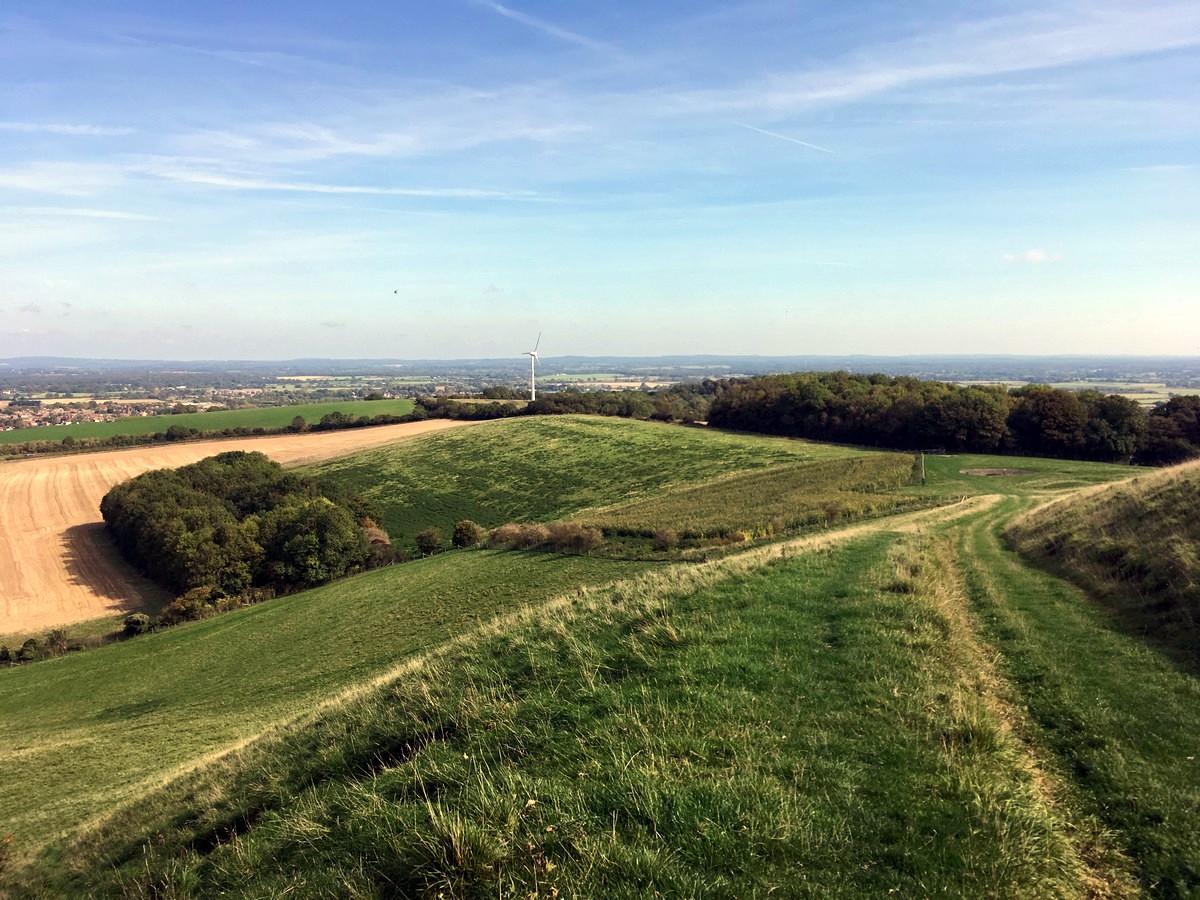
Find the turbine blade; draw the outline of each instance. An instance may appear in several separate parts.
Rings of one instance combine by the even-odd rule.
[[[535,347],[532,349],[535,354],[540,344],[540,339],[543,333],[539,332],[537,340],[535,343]]]

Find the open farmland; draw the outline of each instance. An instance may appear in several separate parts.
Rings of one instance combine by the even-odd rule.
[[[55,426],[41,426],[0,432],[0,444],[12,444],[46,440],[59,441],[66,437],[77,439],[103,439],[120,435],[143,435],[164,433],[173,425],[207,432],[238,428],[258,428],[277,429],[287,427],[298,415],[311,425],[317,424],[324,415],[339,412],[351,418],[372,417],[379,415],[402,416],[413,412],[414,404],[410,399],[370,401],[345,401],[233,410],[216,410],[209,412],[121,418],[110,422],[81,423]]]
[[[257,450],[284,464],[301,464],[457,427],[463,423],[437,420],[373,428],[244,439],[179,443],[101,453],[0,463],[0,635],[33,632],[139,607],[144,592],[153,589],[115,557],[103,533],[98,503],[112,485],[151,469],[183,465],[229,449]]]

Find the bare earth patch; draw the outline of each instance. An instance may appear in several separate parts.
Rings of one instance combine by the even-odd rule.
[[[98,503],[112,486],[151,469],[182,466],[227,450],[259,451],[287,466],[313,462],[473,423],[440,420],[328,432],[168,444],[109,452],[15,461],[0,464],[0,634],[38,631],[139,608],[149,585],[118,558],[105,537]]]
[[[991,477],[1000,476],[1011,476],[1035,474],[1034,470],[1015,468],[976,468],[960,470],[960,474]]]

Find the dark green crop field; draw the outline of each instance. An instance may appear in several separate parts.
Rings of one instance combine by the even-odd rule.
[[[61,440],[68,436],[77,439],[102,439],[119,435],[140,435],[164,433],[173,425],[205,431],[219,431],[236,428],[283,428],[291,424],[296,416],[303,417],[308,425],[316,425],[323,416],[337,411],[354,418],[381,415],[402,416],[413,412],[413,400],[402,399],[371,401],[343,401],[320,403],[172,415],[123,418],[109,422],[84,423],[55,426],[43,426],[0,432],[0,445],[48,440]]]

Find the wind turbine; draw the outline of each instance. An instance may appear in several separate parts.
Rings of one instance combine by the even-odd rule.
[[[538,354],[537,349],[540,344],[541,331],[539,334],[532,351],[528,351],[522,354],[531,357],[531,402],[536,401],[536,365],[538,361]]]

